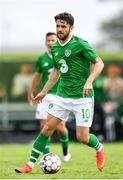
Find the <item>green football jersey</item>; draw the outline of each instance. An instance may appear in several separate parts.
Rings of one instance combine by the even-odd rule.
[[[90,46],[88,42],[78,37],[74,36],[69,40],[69,41],[64,44],[61,44],[59,40],[52,46],[52,53],[53,57],[54,65],[55,68],[59,69],[60,73],[60,78],[58,87],[57,92],[56,94],[63,97],[68,98],[80,98],[82,97],[83,89],[85,83],[87,79],[90,74],[91,63],[94,63],[96,57],[98,56],[91,46]],[[93,92],[89,94],[88,97],[90,97],[94,96],[94,91],[91,91]]]
[[[49,75],[53,68],[53,60],[51,56],[47,53],[46,52],[43,56],[39,56],[39,57],[36,63],[35,71],[41,74],[42,83],[41,84],[41,89],[43,88],[46,83],[48,79]],[[58,83],[56,83],[48,93],[52,94],[56,94],[57,87]]]

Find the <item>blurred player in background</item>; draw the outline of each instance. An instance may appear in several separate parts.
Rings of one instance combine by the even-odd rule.
[[[48,81],[40,93],[34,98],[33,102],[36,103],[40,102],[45,97],[47,93],[60,78],[59,83],[57,90],[57,92],[51,107],[49,110],[49,114],[46,123],[41,132],[35,141],[33,145],[29,162],[21,168],[16,168],[14,171],[24,173],[32,171],[37,159],[40,155],[44,148],[48,139],[52,134],[56,128],[58,124],[62,122],[62,121],[66,122],[68,118],[69,113],[72,112],[74,113],[76,120],[76,133],[78,141],[79,141],[96,150],[96,157],[97,167],[101,172],[105,163],[105,157],[103,145],[99,141],[97,137],[93,134],[90,134],[89,131],[92,124],[94,103],[94,95],[92,83],[101,72],[104,66],[103,62],[97,54],[89,44],[84,40],[78,37],[72,35],[72,33],[74,22],[74,18],[71,14],[64,12],[66,13],[61,13],[55,16],[56,27],[57,35],[59,39],[52,47],[52,52],[54,64],[54,67],[51,73]],[[38,150],[36,155],[33,149]]]
[[[20,72],[19,72],[16,74],[15,75],[13,79],[11,93],[12,100],[16,101],[20,101],[22,102],[27,100],[27,97],[29,86],[32,80],[34,70],[33,72],[33,68],[32,64],[28,64],[26,63],[25,65],[25,63],[21,65],[20,68]]]
[[[48,77],[51,72],[53,68],[53,62],[51,52],[51,46],[56,42],[57,38],[56,34],[53,32],[48,32],[46,35],[45,40],[45,44],[47,48],[47,52],[43,55],[39,56],[39,57],[36,64],[35,71],[29,91],[28,96],[29,103],[31,104],[34,96],[38,92],[43,88],[46,83],[48,79]],[[42,102],[37,105],[36,115],[36,119],[39,119],[40,121],[40,131],[43,128],[47,118],[48,112],[48,105],[52,102],[54,98],[54,94],[56,94],[57,87],[58,83],[56,83],[53,87],[48,93],[46,97],[44,98]],[[63,160],[65,161],[69,161],[71,156],[69,152],[68,147],[69,140],[68,131],[66,127],[65,126],[65,122],[61,122],[57,127],[56,130],[60,138],[60,142],[62,143],[63,156]],[[50,149],[49,150],[49,145],[50,137],[48,142],[47,140],[47,143],[43,151],[43,154],[49,153]],[[41,87],[38,86],[40,85]]]
[[[1,103],[6,95],[6,90],[4,84],[0,82],[0,101]]]

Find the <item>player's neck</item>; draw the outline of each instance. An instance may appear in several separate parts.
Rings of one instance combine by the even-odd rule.
[[[48,56],[51,58],[52,58],[52,56],[51,52],[47,51]]]
[[[61,39],[58,40],[61,46],[63,46],[67,44],[72,38],[73,35],[70,34],[65,40],[59,40]]]

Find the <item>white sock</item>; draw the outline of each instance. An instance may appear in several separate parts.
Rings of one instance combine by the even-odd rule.
[[[102,143],[100,147],[97,151],[98,152],[100,152],[102,150],[103,146]]]
[[[34,168],[35,164],[34,163],[29,161],[27,164],[32,168]]]

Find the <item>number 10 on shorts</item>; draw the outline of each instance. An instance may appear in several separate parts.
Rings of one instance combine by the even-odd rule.
[[[83,121],[88,122],[90,119],[91,121],[91,110],[87,108],[83,108],[85,109],[82,109],[82,117]]]

